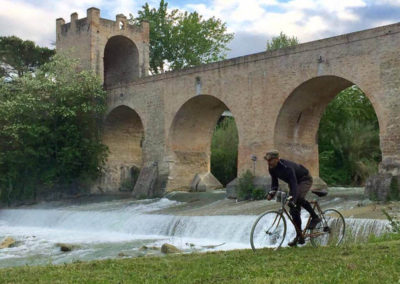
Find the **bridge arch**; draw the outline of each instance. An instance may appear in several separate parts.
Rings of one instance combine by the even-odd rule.
[[[187,190],[196,175],[210,175],[211,163],[210,159],[211,155],[211,147],[212,137],[216,126],[223,113],[230,110],[224,102],[217,98],[211,95],[197,95],[184,102],[176,113],[169,129],[167,146],[170,159],[169,172],[167,191],[176,190]],[[215,178],[211,175],[211,179]]]
[[[118,35],[110,38],[107,42],[105,46],[104,53],[104,83],[105,87],[111,87],[122,83],[127,83],[140,76],[139,61],[139,52],[137,47],[134,42],[125,36]]]
[[[360,87],[373,106],[380,126],[380,135],[382,138],[382,127],[381,123],[384,116],[374,95],[363,90],[362,86],[342,77],[331,75],[326,75],[312,78],[304,82],[295,88],[286,99],[279,111],[274,130],[274,146],[280,149],[281,155],[302,163],[309,168],[313,176],[319,176],[318,136],[319,124],[327,105],[343,90],[351,86],[356,85]]]
[[[142,120],[138,113],[131,108],[125,105],[119,105],[114,108],[107,114],[104,125],[103,134],[103,143],[109,148],[109,154],[106,163],[106,169],[100,185],[103,191],[131,191],[136,181],[141,168],[143,167],[143,153],[142,149],[145,135]]]

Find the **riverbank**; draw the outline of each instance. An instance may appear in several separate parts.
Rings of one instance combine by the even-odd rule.
[[[198,253],[178,255],[169,255],[162,257],[149,257],[82,262],[55,266],[51,265],[43,267],[30,266],[14,268],[0,269],[0,283],[377,283],[400,283],[400,240],[395,240],[338,247],[314,248],[310,246],[299,248],[285,248],[275,251],[267,249],[254,253],[250,250],[242,250],[206,253]]]

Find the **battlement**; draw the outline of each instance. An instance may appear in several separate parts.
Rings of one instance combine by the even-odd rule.
[[[144,22],[139,26],[130,24],[126,16],[122,14],[117,14],[115,20],[104,19],[100,17],[100,9],[92,7],[87,10],[86,17],[79,19],[77,12],[71,14],[69,24],[62,18],[56,19],[56,46],[57,52],[67,52],[69,56],[80,59],[82,66],[86,69],[93,69],[102,79],[109,78],[109,81],[118,82],[117,77],[124,75],[124,81],[129,81],[148,75],[149,63],[149,22]],[[117,66],[123,65],[125,61],[124,73],[119,72]]]
[[[56,21],[56,30],[58,35],[60,33],[65,36],[69,32],[77,32],[88,31],[88,29],[95,28],[99,26],[102,26],[109,29],[118,30],[127,30],[134,33],[149,33],[149,26],[148,22],[144,22],[139,26],[129,24],[127,17],[123,14],[116,15],[115,21],[106,19],[100,17],[100,10],[97,8],[92,7],[92,8],[87,9],[87,13],[86,18],[78,19],[78,13],[75,12],[71,14],[69,23],[66,23],[63,18],[58,18]],[[90,26],[91,23],[94,26]]]

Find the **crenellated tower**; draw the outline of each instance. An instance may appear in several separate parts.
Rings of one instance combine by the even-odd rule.
[[[64,19],[60,18],[56,20],[56,46],[57,52],[68,52],[69,56],[80,59],[81,63],[84,68],[94,70],[103,80],[105,87],[114,87],[148,75],[149,65],[149,23],[143,22],[140,27],[128,24],[127,18],[122,14],[117,15],[115,21],[100,18],[100,10],[94,7],[87,9],[87,18],[78,19],[78,13],[71,14],[70,23],[65,23]]]

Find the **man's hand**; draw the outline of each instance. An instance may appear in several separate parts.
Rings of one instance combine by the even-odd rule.
[[[293,197],[294,196],[288,196],[287,201],[287,205],[288,203],[289,207],[293,207],[296,208],[297,206]]]
[[[271,200],[275,195],[276,193],[277,192],[272,190],[268,192],[266,196],[266,199],[269,200]]]

